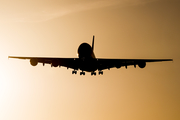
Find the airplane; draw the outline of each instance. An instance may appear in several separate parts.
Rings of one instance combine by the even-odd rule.
[[[173,59],[110,59],[96,58],[94,52],[94,40],[95,36],[93,36],[92,45],[91,47],[88,43],[82,43],[78,48],[78,58],[60,58],[42,57],[22,57],[12,56],[8,56],[8,58],[27,59],[29,59],[32,66],[36,66],[38,63],[42,63],[44,67],[45,64],[50,64],[52,68],[53,67],[56,67],[61,66],[73,69],[72,74],[77,74],[77,70],[81,70],[80,75],[85,75],[85,72],[91,72],[91,75],[96,75],[96,71],[98,70],[98,74],[101,75],[103,75],[103,70],[112,68],[114,67],[118,68],[125,67],[127,70],[127,66],[133,65],[136,69],[136,65],[137,65],[141,68],[145,68],[146,64],[146,62],[154,62],[169,61],[173,61]]]

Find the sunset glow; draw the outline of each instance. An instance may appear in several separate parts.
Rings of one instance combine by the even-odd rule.
[[[180,102],[180,76],[179,72],[180,64],[180,52],[179,48],[180,42],[180,38],[179,34],[180,28],[180,18],[179,14],[180,8],[180,2],[176,0],[114,0],[110,1],[106,0],[94,0],[90,1],[74,0],[68,0],[64,1],[60,0],[30,1],[16,0],[12,1],[8,0],[2,0],[0,6],[0,12],[1,16],[0,23],[0,120],[179,120]],[[34,67],[30,65],[30,60],[8,59],[8,56],[50,57],[62,57],[77,58],[77,50],[80,44],[84,42],[91,44],[93,35],[95,35],[94,53],[97,58],[141,59],[173,59],[173,62],[147,63],[146,67],[142,69],[133,66],[123,67],[119,69],[113,68],[110,70],[105,70],[103,75],[92,76],[89,72],[84,76],[80,76],[78,71],[76,75],[72,75],[72,69],[68,69],[64,67],[52,67],[46,64],[45,66],[41,63]]]

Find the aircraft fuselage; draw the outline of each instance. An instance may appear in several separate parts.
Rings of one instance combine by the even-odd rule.
[[[78,55],[80,61],[82,61],[78,63],[80,63],[80,70],[89,72],[96,71],[98,67],[97,60],[95,57],[92,47],[87,43],[83,43],[79,46],[78,51]]]

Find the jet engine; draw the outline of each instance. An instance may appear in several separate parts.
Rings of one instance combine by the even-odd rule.
[[[31,60],[30,58],[30,63],[32,66],[36,66],[38,64],[38,60],[36,58],[32,58]]]
[[[138,66],[141,68],[144,68],[146,66],[146,62],[141,62],[139,64],[138,62]]]
[[[59,63],[59,61],[57,60],[53,60],[51,64],[52,67],[58,67]]]

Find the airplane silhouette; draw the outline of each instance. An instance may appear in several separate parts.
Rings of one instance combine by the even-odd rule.
[[[136,69],[136,65],[137,65],[141,68],[143,68],[146,66],[146,62],[156,62],[167,61],[171,61],[174,59],[108,59],[96,58],[94,52],[93,53],[94,47],[94,35],[93,38],[92,43],[92,47],[87,43],[83,43],[79,46],[78,51],[78,58],[59,58],[41,57],[22,57],[12,56],[8,56],[8,58],[26,59],[30,59],[30,63],[32,66],[36,66],[38,63],[42,63],[44,67],[45,64],[51,64],[51,67],[56,67],[61,66],[73,69],[72,74],[77,74],[77,70],[81,70],[80,75],[85,75],[85,72],[83,71],[90,72],[91,72],[91,75],[96,75],[96,72],[94,71],[98,70],[99,75],[103,75],[103,70],[113,68],[113,67],[120,68],[124,66],[127,68],[127,66],[133,65]]]

